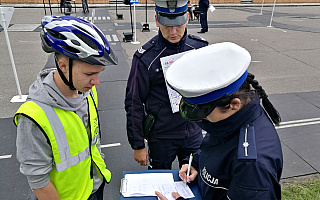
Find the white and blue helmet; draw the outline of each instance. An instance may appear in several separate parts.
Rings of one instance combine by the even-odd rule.
[[[109,44],[107,40],[101,31],[93,24],[85,20],[72,16],[60,16],[62,17],[47,15],[43,17],[41,24],[42,24],[41,38],[43,50],[48,53],[57,52],[66,56],[72,59],[76,59],[93,65],[102,65],[117,64],[118,60],[111,49]]]

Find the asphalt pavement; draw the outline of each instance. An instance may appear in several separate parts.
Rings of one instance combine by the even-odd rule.
[[[249,69],[269,95],[270,99],[281,114],[282,122],[277,128],[281,140],[284,156],[284,168],[281,181],[302,177],[319,177],[320,165],[320,150],[319,146],[320,138],[320,64],[320,45],[319,41],[320,31],[320,6],[313,4],[296,4],[291,6],[285,5],[276,5],[272,16],[273,5],[240,5],[236,6],[224,5],[216,5],[216,11],[208,13],[209,32],[204,34],[196,33],[201,29],[198,20],[190,21],[187,27],[188,33],[200,36],[208,40],[210,44],[227,41],[233,42],[246,48],[252,54],[252,62]],[[124,104],[125,89],[133,52],[158,33],[154,18],[154,7],[132,6],[132,12],[136,17],[136,26],[132,28],[129,7],[121,5],[115,9],[114,5],[89,5],[90,13],[83,14],[78,4],[77,10],[71,14],[92,22],[98,26],[106,36],[119,59],[119,64],[115,66],[109,66],[101,75],[100,84],[98,88],[103,151],[106,156],[107,167],[112,171],[112,182],[105,187],[105,199],[115,200],[119,198],[120,179],[123,171],[143,170],[147,167],[141,167],[133,160],[131,147],[127,143]],[[0,90],[0,197],[5,200],[10,199],[25,200],[31,191],[24,176],[19,171],[19,164],[16,158],[15,142],[16,130],[11,118],[22,103],[10,103],[11,98],[18,95],[18,89],[9,55],[4,32],[0,26]],[[40,22],[45,12],[44,8],[27,6],[23,7],[7,4],[1,6],[16,6],[9,26],[8,33],[22,95],[27,95],[30,84],[35,80],[38,73],[44,66],[50,67],[53,62],[47,62],[49,56],[42,51],[39,35],[40,31]],[[133,42],[124,42],[124,32],[131,32],[133,28],[137,32]],[[51,11],[47,6],[46,14],[62,15],[57,7],[52,7]],[[143,24],[148,24],[150,31],[142,31]],[[122,14],[124,19],[117,19],[117,14]],[[173,168],[178,169],[176,161]]]

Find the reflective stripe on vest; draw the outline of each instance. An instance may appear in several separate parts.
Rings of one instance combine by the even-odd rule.
[[[56,113],[52,107],[45,104],[38,102],[34,102],[41,107],[44,112],[45,112],[53,131],[57,144],[59,152],[61,162],[56,162],[54,163],[57,171],[60,172],[65,170],[72,166],[76,165],[87,158],[90,154],[89,150],[89,146],[83,151],[72,157],[71,156],[69,147],[67,139],[65,134],[64,133],[64,128],[59,118]],[[95,145],[97,141],[99,134],[92,139],[91,146]]]

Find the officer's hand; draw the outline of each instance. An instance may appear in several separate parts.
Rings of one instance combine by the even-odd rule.
[[[188,182],[188,183],[192,181],[197,177],[198,173],[196,169],[192,166],[191,165],[190,172],[188,179],[187,180],[187,176],[188,164],[184,164],[184,166],[183,164],[179,172],[179,176],[184,182]]]
[[[155,193],[159,198],[161,200],[169,200],[167,198],[163,196],[160,192],[156,191]],[[180,195],[176,192],[172,192],[172,196],[176,199],[180,197]]]
[[[148,153],[146,149],[147,148],[144,148],[140,150],[133,150],[133,155],[135,160],[142,166],[146,166],[146,164],[148,161]]]

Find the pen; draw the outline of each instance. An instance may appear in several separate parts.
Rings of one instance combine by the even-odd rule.
[[[151,168],[153,167],[148,163],[145,164]]]
[[[188,183],[188,178],[190,174],[191,165],[193,158],[193,156],[191,152],[189,159],[189,163],[187,171],[187,181]]]

